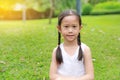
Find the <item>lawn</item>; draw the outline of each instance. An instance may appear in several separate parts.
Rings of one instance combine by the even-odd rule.
[[[47,19],[35,20],[29,20],[25,22],[19,21],[0,21],[0,80],[49,80],[49,69],[51,58],[52,51],[55,46],[56,48],[57,42],[57,31],[56,27],[57,23],[57,19],[55,17],[52,21],[52,24],[48,24],[48,20]],[[95,72],[95,80],[119,80],[120,78],[120,27],[120,15],[103,15],[101,16],[84,16],[82,17],[83,27],[81,31],[81,37],[82,42],[86,43],[91,49]]]

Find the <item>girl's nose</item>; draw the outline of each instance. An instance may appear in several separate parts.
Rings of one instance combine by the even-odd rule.
[[[69,28],[69,32],[72,32],[74,30],[71,28]]]

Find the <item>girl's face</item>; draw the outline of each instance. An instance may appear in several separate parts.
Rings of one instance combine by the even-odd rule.
[[[59,32],[63,35],[64,40],[69,41],[69,42],[77,40],[78,35],[81,28],[80,23],[79,25],[79,21],[77,17],[78,16],[73,15],[69,15],[69,16],[64,17],[61,22],[61,25],[59,26],[58,27]]]

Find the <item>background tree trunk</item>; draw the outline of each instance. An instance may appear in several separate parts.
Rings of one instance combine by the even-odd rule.
[[[49,24],[51,24],[54,11],[54,0],[50,0],[50,9],[49,20]]]

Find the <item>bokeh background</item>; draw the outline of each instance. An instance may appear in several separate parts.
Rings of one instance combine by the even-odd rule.
[[[0,0],[0,80],[49,80],[49,70],[51,59],[52,50],[57,46],[57,28],[56,30],[57,22],[57,16],[63,11],[67,9],[71,9],[75,10],[81,15],[83,28],[82,27],[81,34],[81,38],[82,42],[86,43],[91,49],[92,53],[92,57],[94,65],[95,73],[95,80],[119,80],[120,78],[120,63],[119,65],[120,57],[120,4],[120,0]]]

